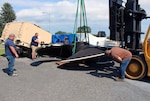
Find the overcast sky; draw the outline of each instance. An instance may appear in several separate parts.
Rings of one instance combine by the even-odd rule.
[[[0,6],[1,6],[6,2],[10,3],[12,6],[15,12],[17,17],[16,21],[27,21],[36,24],[44,29],[49,31],[53,34],[58,31],[73,32],[74,23],[76,10],[77,2],[79,0],[0,0]],[[89,26],[92,28],[92,32],[93,34],[97,34],[98,31],[105,31],[109,36],[109,15],[108,11],[109,7],[109,3],[108,5],[109,0],[84,0],[85,2],[86,9],[87,13],[88,25]],[[140,3],[142,8],[144,8],[149,16],[150,16],[150,7],[149,9],[150,0],[139,0]],[[145,32],[147,31],[147,28],[150,23],[150,19],[148,20],[144,20],[142,23],[142,31]],[[123,0],[125,1],[127,0]]]

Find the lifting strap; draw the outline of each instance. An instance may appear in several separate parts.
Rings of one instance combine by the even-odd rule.
[[[77,5],[76,16],[74,26],[73,34],[75,34],[74,45],[72,52],[74,54],[76,51],[76,45],[77,41],[76,43],[77,39],[76,41],[76,35],[78,23],[78,22],[79,8],[80,6],[80,26],[81,28],[83,22],[84,32],[85,38],[87,43],[89,43],[89,37],[86,31],[87,29],[87,20],[86,13],[85,4],[84,0],[78,0]]]

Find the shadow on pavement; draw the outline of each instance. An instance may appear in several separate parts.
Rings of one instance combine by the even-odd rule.
[[[2,71],[8,75],[9,71],[9,69],[4,67],[2,70]],[[13,70],[16,71],[16,69]]]
[[[140,81],[148,83],[150,83],[150,77],[145,77],[141,80]]]
[[[93,76],[103,78],[104,77],[109,78],[115,80],[114,77],[118,77],[119,75],[119,70],[115,67],[108,67],[102,66],[100,67],[96,70],[92,72],[86,74],[89,74]]]
[[[103,78],[103,77],[108,78],[115,80],[116,79],[114,78],[119,76],[119,72],[118,67],[115,67],[114,64],[99,64],[101,65],[98,64],[93,66],[95,67],[95,71],[94,72],[86,73],[92,75],[93,76]]]
[[[2,71],[7,74],[8,74],[9,71],[8,68],[3,68]]]
[[[36,61],[31,63],[30,65],[32,66],[36,66],[34,67],[41,65],[43,63],[50,62],[57,61],[59,60],[39,60],[41,61]]]
[[[68,63],[61,66],[57,66],[57,68],[67,70],[80,71],[84,71],[95,70],[95,68],[81,63],[75,62],[71,63]]]
[[[96,77],[104,77],[109,78],[115,80],[114,77],[118,76],[119,74],[118,68],[111,65],[112,64],[107,65],[109,64],[101,65],[93,64],[89,65],[81,64],[83,65],[76,63],[69,63],[71,64],[66,64],[62,66],[59,66],[56,68],[68,70],[79,71],[91,71],[88,73],[86,73]]]

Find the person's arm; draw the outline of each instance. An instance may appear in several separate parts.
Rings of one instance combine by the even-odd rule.
[[[19,57],[14,47],[13,46],[9,46],[10,49],[17,59]]]
[[[113,56],[114,59],[118,62],[122,62],[122,58],[118,56]]]
[[[39,43],[39,39],[35,37],[33,37],[33,41],[37,43]]]
[[[39,40],[37,39],[33,41],[39,43]]]

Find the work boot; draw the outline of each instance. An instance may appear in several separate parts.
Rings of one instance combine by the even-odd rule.
[[[14,73],[11,75],[8,76],[15,77],[19,75],[16,73]]]
[[[122,82],[124,82],[124,78],[116,77],[115,81]]]

